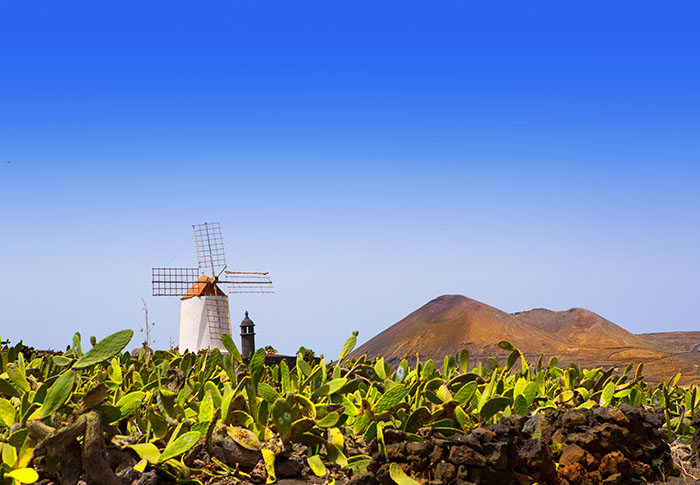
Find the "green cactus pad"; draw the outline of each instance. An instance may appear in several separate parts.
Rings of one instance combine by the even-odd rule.
[[[105,361],[120,353],[129,342],[133,335],[133,330],[129,329],[119,331],[105,338],[100,341],[86,353],[79,358],[72,367],[75,369],[82,369],[87,368]]]

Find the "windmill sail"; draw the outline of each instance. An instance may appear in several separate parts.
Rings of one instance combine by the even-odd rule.
[[[152,274],[153,296],[184,296],[190,291],[191,287],[199,281],[200,273],[197,268],[152,268]]]
[[[210,270],[213,276],[217,276],[226,266],[226,261],[224,252],[223,237],[221,231],[220,223],[217,222],[213,223],[206,223],[197,225],[193,225],[193,229],[198,262],[200,271]]]
[[[272,282],[268,272],[253,272],[225,271],[226,279],[225,283],[228,283],[230,293],[274,293]]]
[[[198,268],[152,268],[153,296],[181,296],[180,340],[179,345],[181,350],[189,349],[195,351],[205,348],[218,348],[225,350],[220,337],[225,333],[231,333],[228,297],[220,288],[218,284],[226,284],[230,293],[274,293],[270,276],[268,272],[224,271],[227,268],[220,222],[193,225],[193,230],[198,264]],[[224,279],[218,278],[225,272]]]

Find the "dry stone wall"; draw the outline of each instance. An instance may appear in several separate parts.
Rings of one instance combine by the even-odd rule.
[[[624,405],[619,408],[565,409],[549,409],[544,413],[529,417],[514,415],[504,419],[501,423],[475,429],[465,435],[444,436],[427,428],[419,431],[426,439],[421,442],[410,442],[402,432],[386,433],[386,455],[378,449],[375,441],[369,444],[373,459],[368,468],[368,473],[351,477],[350,483],[356,485],[394,484],[389,473],[389,464],[396,461],[407,474],[429,484],[504,484],[556,484],[565,485],[600,484],[613,485],[661,482],[679,474],[679,469],[674,465],[666,438],[662,410],[650,410]]]

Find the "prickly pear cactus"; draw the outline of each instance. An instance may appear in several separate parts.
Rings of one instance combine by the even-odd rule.
[[[281,398],[274,403],[272,410],[272,416],[278,433],[284,442],[290,438],[293,419],[293,410],[287,401]]]
[[[386,391],[379,399],[374,408],[374,413],[380,413],[389,410],[408,396],[409,392],[407,388],[403,384],[399,384]]]
[[[100,341],[86,353],[79,358],[72,367],[75,369],[83,369],[105,361],[110,359],[117,354],[121,352],[131,339],[133,335],[133,330],[127,329],[115,333],[105,338]]]
[[[350,358],[357,334],[348,339],[336,363],[299,358],[291,369],[286,360],[269,366],[262,348],[255,353],[248,368],[234,365],[242,360],[229,334],[222,339],[230,355],[222,356],[217,348],[197,354],[160,350],[135,358],[127,353],[119,355],[134,336],[132,330],[123,330],[93,344],[92,350],[82,354],[79,333],[63,355],[25,357],[21,342],[10,349],[0,340],[0,484],[37,481],[35,468],[51,473],[57,456],[38,460],[29,433],[45,433],[56,427],[35,446],[39,451],[53,449],[69,433],[83,433],[70,443],[92,453],[96,444],[131,448],[142,460],[132,467],[138,473],[145,473],[147,468],[174,483],[198,483],[216,476],[235,475],[238,480],[251,478],[242,468],[254,470],[263,457],[258,481],[274,481],[280,451],[301,443],[314,453],[307,461],[314,474],[327,480],[341,468],[351,468],[355,474],[365,471],[372,458],[355,452],[375,438],[379,449],[385,453],[389,430],[395,429],[420,440],[418,429],[428,426],[444,434],[462,433],[516,413],[527,416],[547,408],[634,405],[663,407],[668,434],[691,441],[696,429],[692,418],[700,408],[700,393],[696,386],[678,386],[680,375],[653,387],[643,381],[641,363],[633,374],[631,364],[620,376],[600,369],[559,368],[554,357],[549,364],[528,364],[519,349],[507,342],[500,342],[498,347],[511,353],[504,365],[493,359],[470,369],[467,350],[441,360],[443,368],[437,369],[433,360],[411,364],[405,358],[394,370],[382,359]],[[389,476],[397,483],[412,485],[416,482],[393,463]],[[94,479],[90,483],[116,483],[106,479]],[[238,450],[232,459],[222,450]],[[239,470],[239,458],[251,461]],[[195,460],[209,458],[201,469]],[[115,475],[106,463],[102,468]]]

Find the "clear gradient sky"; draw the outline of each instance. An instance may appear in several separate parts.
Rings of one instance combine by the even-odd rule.
[[[64,349],[75,330],[99,338],[123,328],[137,329],[143,320],[141,297],[146,300],[155,328],[155,347],[166,347],[178,336],[179,300],[151,297],[151,266],[196,266],[191,224],[221,221],[231,268],[270,270],[278,293],[262,297],[231,297],[233,325],[248,308],[257,325],[258,342],[292,354],[301,344],[333,358],[353,330],[359,330],[361,343],[438,295],[463,294],[510,312],[542,307],[558,310],[583,306],[634,332],[700,329],[700,8],[697,2],[173,2],[5,2],[0,10],[0,336],[42,348]]]

